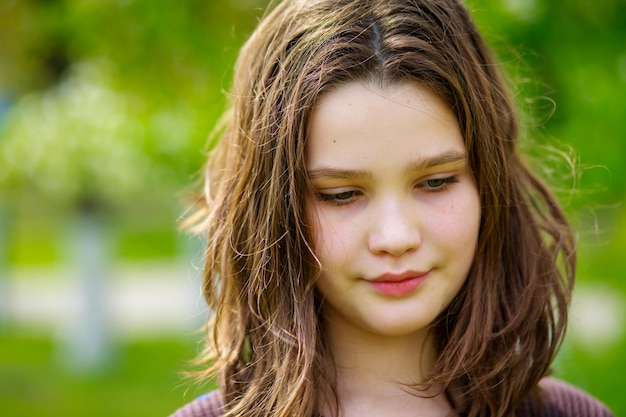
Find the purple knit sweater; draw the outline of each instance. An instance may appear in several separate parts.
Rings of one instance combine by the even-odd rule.
[[[557,380],[548,378],[543,380],[540,384],[544,391],[545,395],[543,403],[539,405],[534,404],[530,401],[523,401],[516,411],[516,417],[614,417],[606,406],[586,393],[572,386]],[[218,391],[214,391],[187,404],[169,417],[221,417],[223,408],[221,397]]]

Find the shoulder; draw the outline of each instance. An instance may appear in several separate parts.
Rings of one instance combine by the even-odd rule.
[[[570,416],[583,417],[613,417],[611,411],[602,403],[587,393],[562,381],[551,378],[544,378],[539,385],[538,395],[531,399],[530,397],[523,401],[517,409],[516,414],[517,417],[566,417]]]
[[[221,394],[216,390],[202,396],[185,405],[169,416],[172,417],[220,417],[223,413],[223,404]]]

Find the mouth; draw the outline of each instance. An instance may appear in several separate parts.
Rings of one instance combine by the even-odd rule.
[[[421,286],[421,285],[427,278],[430,271],[424,272],[408,271],[399,274],[393,273],[386,273],[376,277],[367,281],[376,291],[384,295],[398,297],[406,295],[411,293]]]

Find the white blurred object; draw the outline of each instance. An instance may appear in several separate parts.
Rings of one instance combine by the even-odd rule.
[[[113,354],[108,311],[106,300],[108,266],[111,255],[109,237],[102,217],[87,209],[81,212],[76,216],[69,253],[71,257],[73,267],[72,276],[77,295],[73,313],[64,320],[59,333],[58,355],[66,368],[82,373],[96,371],[103,368],[112,361]]]
[[[600,353],[620,342],[624,335],[626,323],[625,317],[624,296],[619,291],[604,284],[593,285],[586,283],[579,283],[576,287],[572,303],[572,308],[570,320],[569,334],[574,342],[578,344],[591,353]]]
[[[199,272],[188,261],[150,261],[110,265],[104,297],[111,335],[115,338],[134,339],[168,336],[180,336],[197,330],[206,318],[207,310],[200,296]],[[80,291],[71,277],[71,272],[68,268],[56,267],[23,267],[12,269],[9,279],[11,301],[8,306],[9,318],[13,325],[22,328],[26,331],[47,333],[56,332],[79,311],[81,300]]]

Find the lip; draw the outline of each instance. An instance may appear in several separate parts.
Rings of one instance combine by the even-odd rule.
[[[376,290],[383,295],[399,297],[406,295],[416,290],[426,279],[430,271],[424,272],[409,271],[401,273],[386,273],[366,281]]]

